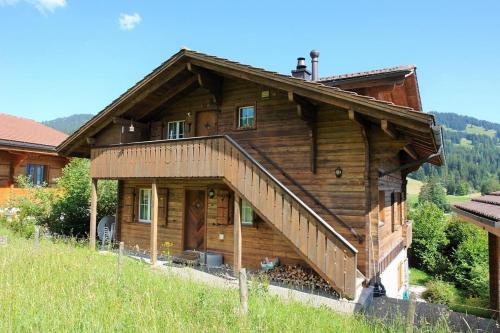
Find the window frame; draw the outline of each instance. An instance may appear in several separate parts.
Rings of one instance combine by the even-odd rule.
[[[48,186],[48,174],[49,166],[44,164],[29,163],[25,163],[25,176],[30,178],[31,183],[33,186],[40,187]],[[40,173],[41,172],[41,181],[39,184],[38,180]],[[33,171],[32,173],[29,171]]]
[[[166,135],[166,139],[169,140],[176,140],[181,139],[186,137],[186,125],[185,127],[186,121],[184,120],[172,120],[174,121],[169,121],[167,122]],[[171,124],[175,124],[176,136],[175,138],[171,138],[170,135],[170,126]],[[182,123],[182,137],[179,136],[181,125]]]
[[[150,188],[139,188],[138,203],[138,222],[140,223],[151,224],[152,220],[152,189]],[[149,219],[141,219],[142,210],[141,207],[143,205],[142,200],[142,194],[147,192],[148,193],[149,193],[148,203],[149,209]]]
[[[253,226],[255,222],[255,218],[254,211],[252,207],[248,201],[242,198],[241,203],[241,209],[240,218],[241,224],[242,226],[251,227]],[[246,210],[248,214],[248,209],[250,212],[251,219],[250,221],[246,220],[245,216],[245,212]]]
[[[238,106],[236,109],[235,122],[235,126],[236,130],[251,130],[256,129],[257,117],[257,108],[255,104],[248,104],[246,105]],[[241,110],[247,108],[253,108],[253,124],[250,126],[240,126],[240,122],[241,118],[240,119]]]
[[[379,209],[378,216],[378,225],[379,227],[383,227],[385,224],[385,218],[386,220],[385,213],[385,191],[379,190],[378,195],[378,211]]]

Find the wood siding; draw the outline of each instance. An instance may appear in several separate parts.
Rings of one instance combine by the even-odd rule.
[[[6,151],[0,150],[0,187],[7,187],[15,184],[15,179],[20,175],[26,175],[26,164],[37,164],[46,166],[46,170],[47,182],[50,187],[56,185],[56,179],[62,175],[62,170],[68,161],[66,158],[58,156],[45,154],[11,150],[12,151]]]
[[[185,140],[115,146],[91,149],[91,177],[96,178],[136,178],[140,177],[157,178],[219,178],[250,203],[256,212],[280,233],[284,235],[301,255],[303,259],[342,293],[353,299],[355,292],[355,286],[357,251],[353,248],[323,220],[284,188],[278,181],[267,175],[265,170],[232,141],[225,137],[210,137]],[[307,239],[300,236],[307,235]]]

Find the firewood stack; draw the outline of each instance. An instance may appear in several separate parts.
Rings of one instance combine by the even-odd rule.
[[[333,288],[321,277],[317,273],[311,269],[303,267],[299,265],[283,265],[278,267],[265,273],[271,281],[286,285],[295,287],[297,289],[301,289],[310,291],[316,290],[320,290],[330,294],[337,294]]]

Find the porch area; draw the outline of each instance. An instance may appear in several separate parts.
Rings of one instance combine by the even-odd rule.
[[[223,253],[225,262],[232,263],[234,271],[238,271],[242,264],[248,267],[259,265],[260,259],[266,256],[276,256],[285,261],[305,263],[331,284],[343,297],[354,298],[356,293],[357,250],[311,209],[275,178],[229,136],[212,136],[173,140],[154,141],[96,147],[91,149],[91,166],[92,188],[90,237],[91,246],[95,247],[97,180],[102,179],[115,179],[119,181],[119,195],[121,206],[117,213],[118,235],[129,245],[139,241],[143,244],[148,244],[152,265],[156,262],[160,245],[166,241],[174,243],[172,251],[196,248]],[[151,206],[150,220],[143,224],[135,209],[137,197],[146,188],[150,194]],[[249,226],[242,219],[242,210],[247,204],[255,214],[255,225]]]

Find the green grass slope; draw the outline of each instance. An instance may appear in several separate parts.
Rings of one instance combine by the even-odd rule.
[[[251,289],[249,299],[249,315],[244,319],[237,314],[239,298],[237,290],[219,289],[172,277],[153,271],[146,265],[127,258],[124,262],[121,277],[117,282],[117,257],[109,255],[103,255],[90,251],[82,244],[43,241],[38,249],[34,250],[32,241],[15,237],[0,226],[0,235],[9,234],[9,246],[0,248],[0,332],[399,332],[404,332],[404,328],[395,324],[390,326],[359,316],[342,315],[325,308],[317,308],[294,302],[284,303],[275,296],[271,296],[260,288]],[[438,329],[428,328],[433,332]],[[437,331],[447,331],[443,328]]]

